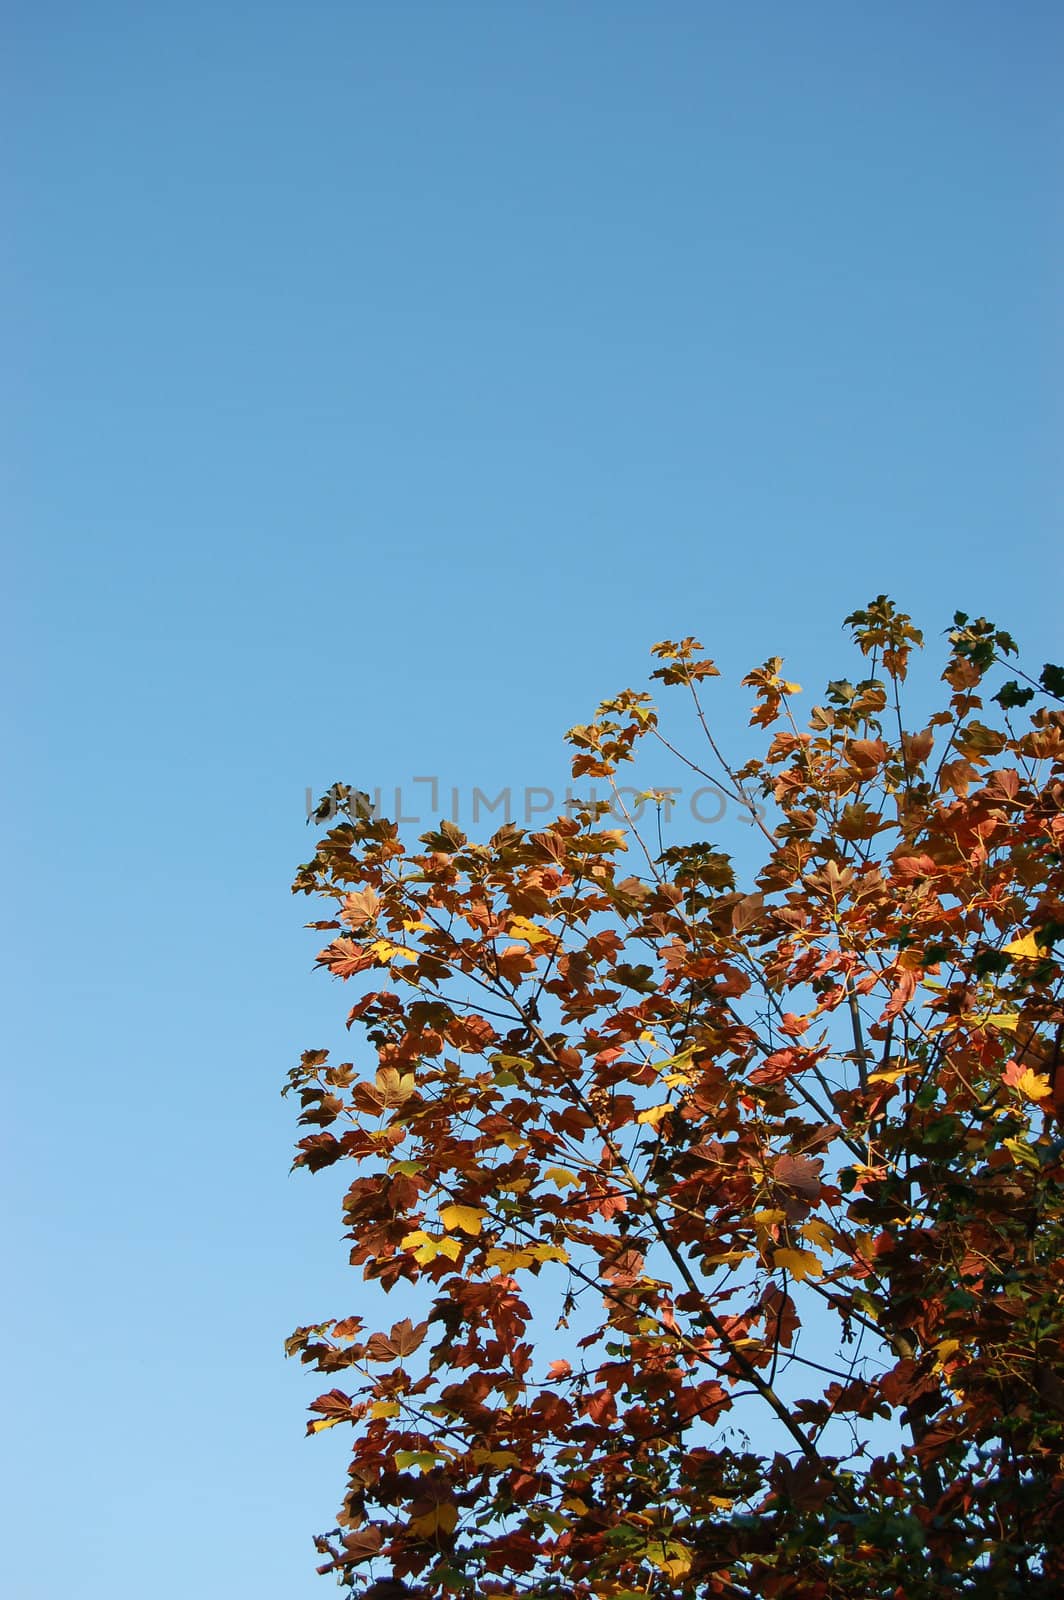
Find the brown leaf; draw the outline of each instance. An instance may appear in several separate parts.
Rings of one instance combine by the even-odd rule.
[[[773,1177],[776,1183],[791,1190],[809,1200],[817,1198],[821,1191],[821,1175],[824,1163],[821,1159],[802,1155],[784,1154],[778,1158],[772,1169]]]

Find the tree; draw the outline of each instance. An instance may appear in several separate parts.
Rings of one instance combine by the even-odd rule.
[[[353,1265],[402,1312],[388,1331],[369,1331],[363,1314],[298,1330],[287,1346],[335,1384],[313,1403],[309,1432],[352,1424],[353,1460],[338,1528],[316,1541],[328,1571],[363,1596],[822,1597],[1051,1595],[1064,1581],[1064,1212],[1061,1207],[1064,1034],[1059,943],[1064,935],[1064,672],[1006,681],[986,705],[984,679],[1017,650],[1009,634],[958,612],[948,636],[947,705],[907,732],[902,698],[919,631],[883,596],[846,619],[868,676],[831,683],[803,729],[778,657],[747,676],[761,756],[733,767],[719,749],[702,697],[717,670],[693,638],[656,645],[657,679],[688,694],[708,756],[687,763],[750,811],[764,864],[741,886],[731,859],[708,841],[661,848],[589,800],[536,833],[505,825],[485,845],[443,821],[415,853],[350,790],[330,792],[345,811],[293,885],[331,903],[319,965],[339,978],[371,981],[348,1013],[370,1045],[369,1069],[311,1049],[289,1076],[307,1126],[295,1163],[314,1171],[343,1159],[358,1169],[343,1202]],[[611,784],[648,739],[672,746],[648,694],[624,691],[571,733],[574,775]],[[643,868],[620,865],[630,843]]]

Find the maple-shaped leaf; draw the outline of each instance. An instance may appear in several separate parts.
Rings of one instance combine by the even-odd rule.
[[[372,1559],[379,1553],[382,1543],[382,1533],[380,1528],[372,1525],[347,1533],[343,1538],[344,1552],[343,1565],[351,1565]]]
[[[418,1510],[416,1506],[408,1524],[409,1531],[418,1539],[427,1540],[435,1540],[440,1534],[448,1535],[454,1532],[458,1521],[458,1508],[452,1501],[440,1501]]]
[[[417,959],[417,952],[410,948],[382,938],[373,942],[369,948],[376,960],[383,964],[387,964],[396,959],[400,959],[413,961]]]
[[[319,953],[316,959],[318,964],[326,966],[334,975],[345,978],[355,975],[374,965],[374,955],[350,938],[343,937],[334,941]]]
[[[400,1402],[392,1400],[380,1400],[370,1404],[368,1411],[369,1416],[375,1420],[385,1420],[398,1416],[401,1411]]]
[[[371,887],[360,890],[351,891],[346,894],[342,903],[341,916],[349,926],[356,928],[374,919],[377,915],[381,903],[379,897]]]
[[[1051,1093],[1051,1084],[1048,1077],[1037,1073],[1027,1067],[1023,1067],[1019,1061],[1013,1059],[1002,1074],[1002,1081],[1009,1087],[1015,1090],[1024,1098],[1033,1101],[1039,1101]]]
[[[511,919],[508,931],[512,937],[523,940],[531,945],[535,946],[547,943],[553,944],[557,942],[555,935],[523,916],[518,916]]]
[[[490,1022],[484,1017],[472,1014],[461,1018],[457,1017],[448,1021],[446,1028],[446,1036],[453,1046],[460,1051],[477,1054],[482,1052],[496,1040],[496,1033]]]
[[[656,1541],[647,1544],[643,1552],[646,1560],[663,1573],[671,1582],[675,1583],[687,1577],[693,1567],[694,1553],[691,1548],[675,1539],[668,1539],[663,1541]]]
[[[415,1230],[401,1238],[401,1248],[411,1250],[414,1258],[421,1265],[427,1265],[442,1255],[453,1261],[461,1255],[462,1245],[459,1239],[449,1236],[436,1237],[423,1230]]]
[[[335,1323],[332,1328],[332,1337],[344,1340],[354,1339],[361,1331],[364,1326],[364,1319],[358,1316],[352,1316]]]
[[[408,1317],[394,1324],[388,1334],[374,1333],[366,1344],[366,1357],[371,1360],[382,1361],[403,1359],[415,1352],[423,1342],[428,1332],[428,1321],[423,1321],[415,1326]]]
[[[799,1283],[809,1277],[821,1276],[823,1272],[823,1266],[819,1258],[814,1252],[787,1248],[775,1250],[773,1258],[774,1265],[785,1270]]]
[[[554,1183],[560,1190],[568,1186],[580,1187],[581,1181],[574,1173],[562,1168],[552,1166],[545,1169],[542,1174],[544,1180]]]
[[[486,1254],[486,1266],[495,1267],[504,1275],[530,1265],[534,1259],[529,1250],[520,1248],[491,1247]]]
[[[777,1183],[808,1199],[815,1199],[821,1192],[821,1174],[824,1164],[822,1159],[801,1155],[784,1154],[777,1159],[772,1168],[773,1177]]]
[[[475,1235],[480,1233],[483,1219],[490,1214],[486,1209],[460,1204],[451,1204],[440,1208],[440,1222],[446,1231],[460,1230],[469,1234]]]
[[[650,1107],[638,1113],[635,1121],[656,1128],[661,1121],[675,1108],[672,1101]]]

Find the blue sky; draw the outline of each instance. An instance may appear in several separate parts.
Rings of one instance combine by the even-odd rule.
[[[6,201],[3,513],[10,583],[5,646],[18,692],[6,793],[9,1134],[1,1182],[17,1233],[8,1258],[5,1591],[19,1600],[319,1595],[310,1536],[330,1524],[343,1481],[343,1439],[301,1440],[313,1380],[280,1360],[291,1327],[358,1308],[358,1281],[345,1267],[335,1183],[287,1175],[295,1113],[277,1092],[302,1047],[342,1041],[343,994],[310,972],[315,947],[287,885],[309,846],[303,788],[434,776],[463,788],[564,782],[563,730],[619,686],[642,682],[652,641],[695,631],[734,675],[778,651],[809,684],[848,670],[841,617],[887,590],[934,634],[958,606],[1014,629],[1035,666],[1058,653],[1061,384],[1062,11],[1053,4],[552,3],[16,4],[3,7]],[[740,698],[720,690],[725,732],[741,733]]]

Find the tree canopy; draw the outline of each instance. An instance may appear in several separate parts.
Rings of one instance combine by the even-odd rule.
[[[1022,673],[1010,634],[958,612],[948,633],[938,708],[908,728],[909,672],[924,641],[910,619],[883,596],[848,618],[857,667],[805,715],[777,657],[747,675],[758,754],[733,764],[716,737],[707,699],[716,668],[693,637],[654,646],[657,681],[689,698],[698,748],[679,750],[648,693],[625,690],[570,734],[574,776],[614,787],[614,810],[588,799],[537,832],[508,824],[478,843],[445,820],[413,849],[342,785],[330,793],[342,809],[293,887],[327,903],[319,965],[357,991],[346,1020],[363,1041],[352,1063],[309,1049],[288,1082],[302,1105],[298,1167],[354,1163],[342,1208],[360,1287],[356,1314],[297,1330],[287,1345],[332,1385],[313,1403],[309,1432],[349,1426],[353,1460],[337,1528],[317,1540],[325,1571],[363,1597],[572,1596],[578,1599],[1056,1595],[1064,1582],[1064,1211],[1062,1207],[1064,848],[1064,672]],[[624,769],[659,743],[747,810],[760,860],[747,872],[709,839],[666,847],[623,810]]]

